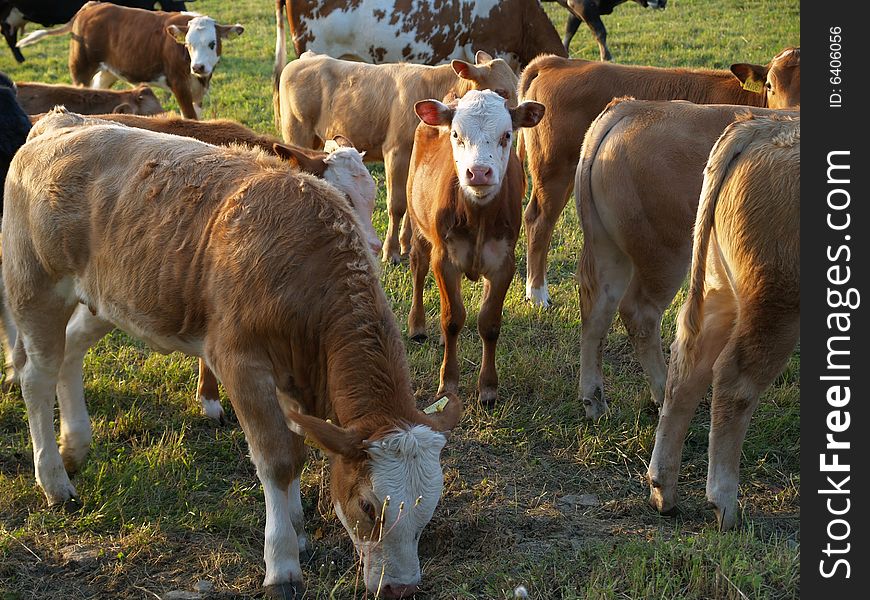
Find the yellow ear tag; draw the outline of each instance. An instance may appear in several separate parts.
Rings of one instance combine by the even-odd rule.
[[[745,90],[760,94],[763,93],[764,86],[764,82],[756,80],[747,79],[742,86]]]
[[[432,414],[438,412],[442,412],[448,403],[449,399],[446,395],[424,409],[423,410],[424,414]]]

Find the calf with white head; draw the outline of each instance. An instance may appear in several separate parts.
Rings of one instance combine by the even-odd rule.
[[[514,108],[509,108],[506,100],[494,91],[470,91],[457,102],[448,105],[436,100],[416,102],[415,111],[423,123],[417,127],[408,184],[409,212],[413,228],[411,258],[414,286],[408,333],[412,339],[425,339],[425,315],[422,303],[422,288],[431,262],[441,295],[441,330],[445,347],[439,390],[454,392],[458,389],[457,339],[467,317],[461,296],[461,274],[474,281],[484,277],[484,296],[478,320],[478,330],[483,342],[483,355],[478,386],[481,402],[489,405],[496,400],[498,379],[495,367],[495,348],[500,331],[503,302],[515,270],[515,247],[519,234],[525,178],[512,145],[514,133],[519,127],[534,127],[543,118],[544,106],[536,102],[525,102]]]

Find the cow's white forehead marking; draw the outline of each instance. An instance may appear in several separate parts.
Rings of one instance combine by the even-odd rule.
[[[216,20],[206,16],[198,16],[188,21],[188,29],[185,40],[190,57],[191,66],[199,64],[205,67],[204,75],[210,75],[220,58],[217,52],[217,39]]]
[[[473,61],[475,51],[479,49],[459,44],[460,37],[475,19],[485,19],[500,5],[500,0],[459,0],[459,13],[463,19],[437,23],[429,30],[429,15],[438,11],[430,0],[411,0],[409,11],[399,14],[397,20],[393,23],[393,13],[396,7],[396,0],[363,0],[358,6],[340,10],[334,10],[321,18],[319,9],[314,11],[314,18],[304,21],[307,32],[314,37],[305,49],[332,56],[355,55],[369,62],[399,62],[432,63],[436,55],[436,50],[431,43],[432,39],[451,40],[455,43],[452,49],[444,54],[443,60],[459,59]],[[414,35],[423,25],[427,28],[419,35]]]
[[[490,90],[472,90],[459,100],[453,120],[453,128],[476,141],[484,142],[495,136],[496,143],[502,134],[512,129],[511,118],[505,103],[505,99]]]

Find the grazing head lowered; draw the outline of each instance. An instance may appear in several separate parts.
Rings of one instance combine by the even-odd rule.
[[[446,442],[445,432],[453,428],[461,417],[462,403],[454,394],[447,394],[443,410],[430,415],[420,412],[407,427],[382,429],[367,435],[353,428],[343,428],[321,419],[291,411],[285,411],[289,427],[308,438],[326,452],[331,466],[331,490],[334,507],[362,560],[365,585],[370,592],[389,598],[407,597],[414,594],[421,579],[418,545],[422,530],[432,518],[443,488],[443,474],[440,462],[440,453]]]
[[[175,38],[177,42],[184,45],[189,55],[191,75],[205,79],[209,78],[221,57],[221,39],[231,39],[240,35],[244,32],[244,28],[241,24],[229,25],[220,25],[213,19],[207,16],[196,16],[185,25],[168,25],[166,31]]]
[[[524,102],[514,108],[508,108],[507,100],[495,92],[488,90],[472,90],[454,104],[446,105],[436,100],[423,100],[415,104],[415,112],[424,123],[431,126],[449,128],[451,143],[457,178],[466,198],[479,205],[487,205],[500,190],[503,177],[507,170],[509,157],[513,151],[513,132],[522,127],[534,127],[544,115],[544,106],[536,102]]]

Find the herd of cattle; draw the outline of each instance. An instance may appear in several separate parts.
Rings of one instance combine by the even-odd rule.
[[[18,382],[27,407],[37,480],[51,505],[78,501],[70,477],[82,464],[93,438],[81,378],[86,350],[116,326],[163,352],[180,351],[200,358],[199,398],[207,415],[222,421],[217,382],[223,383],[244,431],[266,496],[265,587],[273,597],[292,598],[303,589],[299,553],[307,547],[299,485],[307,438],[329,456],[334,508],[363,560],[366,587],[385,597],[409,597],[421,582],[417,543],[441,496],[440,452],[461,415],[457,339],[466,319],[460,280],[485,280],[478,324],[483,350],[478,386],[480,403],[497,402],[496,350],[505,296],[516,272],[515,247],[523,224],[528,238],[527,298],[547,307],[546,257],[554,226],[573,189],[585,241],[578,267],[582,327],[580,400],[592,420],[607,412],[601,359],[605,337],[618,308],[661,413],[648,473],[651,505],[665,514],[676,507],[681,450],[689,422],[708,386],[713,385],[707,492],[723,529],[736,524],[739,453],[760,394],[781,370],[798,338],[800,49],[783,49],[768,65],[734,64],[729,71],[668,69],[570,59],[537,0],[419,3],[364,0],[315,4],[276,0],[275,118],[283,139],[259,134],[228,120],[196,121],[225,40],[243,33],[242,25],[222,25],[205,15],[148,11],[89,1],[60,29],[32,33],[17,43],[24,47],[48,35],[71,33],[69,71],[75,87],[0,80],[0,149],[5,180],[2,221],[3,326],[7,384]],[[423,411],[416,406],[401,332],[379,280],[378,255],[395,264],[408,254],[414,283],[407,338],[426,337],[423,285],[431,268],[439,289],[444,353],[436,402]],[[383,247],[371,223],[376,186],[363,160],[384,162],[390,224]],[[667,370],[661,343],[661,319],[689,270],[690,283]],[[184,116],[166,115],[148,85],[121,91],[106,89],[117,79],[171,88]],[[286,63],[284,9],[299,59]],[[60,406],[60,444],[52,422],[55,398]],[[522,214],[528,176],[532,194]],[[453,7],[448,19],[435,6]]]

